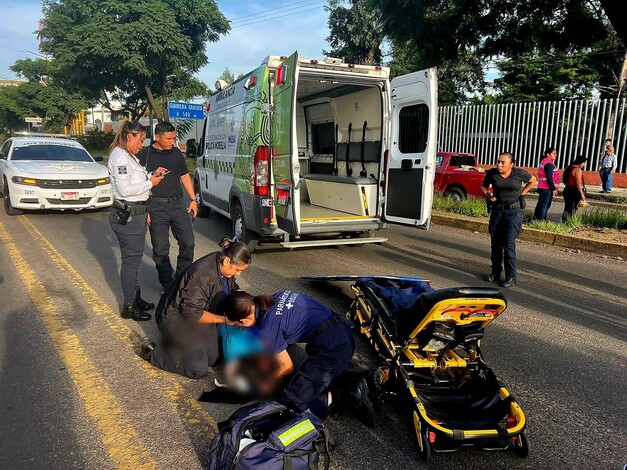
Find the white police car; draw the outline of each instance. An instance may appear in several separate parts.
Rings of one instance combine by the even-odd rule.
[[[0,188],[6,214],[15,215],[22,213],[22,209],[36,210],[41,209],[70,210],[77,211],[87,209],[105,208],[113,205],[113,193],[107,168],[94,160],[81,144],[73,140],[65,138],[25,136],[9,138],[0,148]]]

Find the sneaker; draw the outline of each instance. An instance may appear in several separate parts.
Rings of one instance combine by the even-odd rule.
[[[150,340],[143,344],[141,349],[140,356],[145,360],[149,362],[153,351],[156,346],[155,342],[151,340]]]
[[[370,428],[374,428],[374,408],[372,402],[370,401],[367,384],[364,378],[362,378],[354,382],[347,394],[347,400],[346,404],[349,409],[351,409],[358,419],[366,426]]]
[[[502,287],[507,288],[515,286],[517,283],[516,278],[508,278],[504,283],[503,281]]]
[[[484,281],[492,283],[495,282],[498,280],[500,280],[500,275],[496,275],[491,273],[491,274],[488,275],[484,277]]]

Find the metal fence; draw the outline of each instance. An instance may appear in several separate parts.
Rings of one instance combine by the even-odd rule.
[[[500,152],[509,151],[516,157],[519,166],[538,167],[544,148],[555,147],[558,151],[558,166],[563,168],[578,155],[586,155],[589,159],[587,170],[597,170],[602,153],[604,140],[609,136],[609,128],[613,126],[612,139],[618,159],[618,172],[626,172],[627,162],[624,152],[627,135],[627,116],[625,99],[581,100],[469,106],[448,106],[439,108],[438,150],[453,151],[476,154],[479,164],[494,164]]]

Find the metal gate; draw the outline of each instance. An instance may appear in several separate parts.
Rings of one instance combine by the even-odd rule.
[[[494,165],[500,152],[508,151],[516,157],[518,166],[535,167],[539,164],[543,150],[550,146],[558,149],[558,166],[564,168],[578,155],[586,155],[589,159],[586,170],[596,171],[603,153],[603,144],[608,135],[613,113],[613,143],[618,159],[618,172],[626,172],[627,162],[624,152],[627,135],[627,116],[624,99],[580,100],[489,105],[439,107],[438,150],[476,154],[479,164]]]

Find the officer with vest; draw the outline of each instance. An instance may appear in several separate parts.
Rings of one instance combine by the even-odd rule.
[[[557,149],[550,147],[543,152],[543,157],[537,170],[538,176],[538,181],[537,188],[539,196],[534,212],[534,220],[547,220],[548,211],[552,203],[553,197],[557,195],[559,183],[559,175],[554,163],[557,156]]]
[[[167,170],[162,184],[152,190],[149,218],[149,228],[153,250],[153,259],[155,263],[161,285],[166,290],[175,278],[192,264],[194,255],[194,237],[192,223],[192,218],[197,215],[198,209],[192,180],[182,153],[175,145],[176,137],[176,129],[170,122],[160,122],[155,127],[155,142],[140,152],[139,160],[148,172],[163,166]],[[172,267],[169,256],[170,246],[170,229],[179,246],[176,271]],[[191,201],[188,205],[185,201],[183,190],[187,193]]]
[[[145,312],[154,308],[154,304],[141,298],[138,272],[144,249],[147,224],[147,215],[150,191],[161,183],[164,177],[165,167],[155,167],[153,172],[147,173],[135,156],[143,146],[143,142],[146,135],[145,127],[136,121],[125,121],[120,127],[111,147],[108,165],[115,201],[109,217],[110,224],[119,241],[122,259],[120,275],[123,294],[123,306],[121,313],[122,318],[138,321],[146,321],[151,319],[151,315]]]
[[[487,171],[481,188],[483,193],[488,197],[491,209],[488,229],[491,239],[491,273],[484,278],[489,282],[495,282],[500,280],[503,267],[505,271],[505,280],[501,285],[506,288],[517,285],[516,252],[516,240],[522,229],[524,201],[525,194],[532,189],[536,181],[535,177],[524,170],[515,167],[515,160],[511,153],[504,152],[498,156],[497,167]],[[489,195],[489,186],[493,188],[493,194]]]

